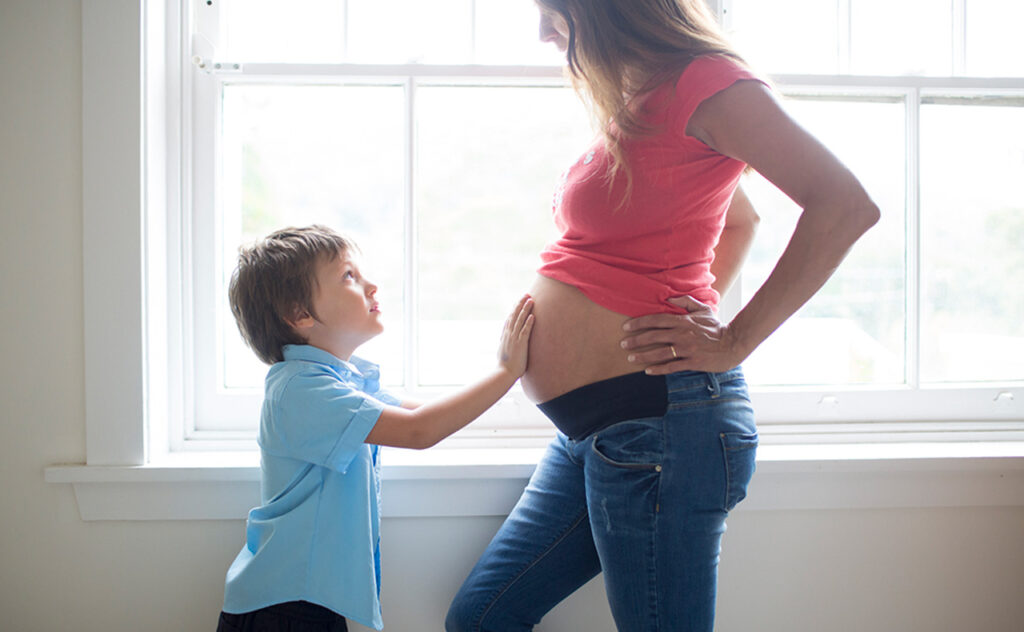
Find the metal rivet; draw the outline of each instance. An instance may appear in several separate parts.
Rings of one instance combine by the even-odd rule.
[[[661,472],[662,470],[662,466],[660,465],[656,465],[654,469],[655,469],[656,472]]]

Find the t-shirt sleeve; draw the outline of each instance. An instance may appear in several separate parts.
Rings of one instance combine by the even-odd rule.
[[[364,445],[365,439],[379,418],[387,403],[381,399],[358,390],[328,374],[311,373],[293,376],[281,393],[279,401],[271,403],[265,412],[260,437],[261,448],[273,454],[297,459],[323,466],[344,473],[353,459]]]
[[[402,405],[402,400],[385,390],[378,390],[372,394],[373,398],[388,405],[399,407]]]
[[[707,55],[698,58],[689,64],[678,79],[676,84],[670,123],[672,130],[681,138],[687,138],[685,131],[690,119],[699,105],[712,96],[742,80],[754,80],[768,86],[768,82],[756,73],[732,59],[717,55]]]

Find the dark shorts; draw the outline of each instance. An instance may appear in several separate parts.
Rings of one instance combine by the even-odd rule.
[[[234,614],[221,612],[216,632],[347,632],[347,625],[344,617],[324,607],[304,601],[294,601],[275,605],[248,613]]]

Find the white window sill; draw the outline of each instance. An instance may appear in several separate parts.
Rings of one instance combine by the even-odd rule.
[[[1024,442],[980,443],[801,445],[769,445],[759,448],[757,472],[746,499],[736,511],[863,508],[1001,506],[1024,506]],[[139,467],[67,465],[46,468],[46,482],[73,484],[82,520],[172,520],[243,519],[259,499],[258,453],[196,453],[177,456]],[[537,449],[436,450],[421,452],[388,449],[383,456],[384,517],[505,516],[513,506],[543,450]]]

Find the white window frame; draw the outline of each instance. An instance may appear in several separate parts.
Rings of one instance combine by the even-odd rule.
[[[848,94],[902,99],[906,107],[907,257],[907,384],[898,386],[754,387],[752,395],[765,442],[822,442],[898,441],[927,435],[952,440],[996,440],[1024,437],[1024,383],[922,385],[917,378],[919,321],[918,172],[918,116],[922,96],[985,93],[1024,97],[1024,81],[1017,79],[932,78],[786,75],[774,77],[781,91],[821,95]],[[475,84],[547,85],[562,83],[560,68],[401,65],[393,66],[266,64],[240,64],[230,59],[217,59],[209,44],[216,41],[217,21],[197,25],[202,45],[193,49],[206,71],[194,74],[196,81],[183,80],[185,87],[195,86],[193,105],[195,133],[185,132],[182,137],[200,139],[206,145],[190,153],[199,162],[195,174],[215,174],[219,119],[214,107],[223,85],[234,82],[375,83],[406,87],[406,154],[413,155],[412,118],[417,88],[430,85]],[[494,435],[525,445],[541,442],[550,435],[550,426],[518,390],[453,442],[480,448]],[[241,410],[254,419],[261,394],[213,396],[210,392],[212,361],[195,361],[197,405],[185,409],[210,410],[214,415]],[[406,156],[406,227],[406,340],[416,339],[416,271],[412,198],[413,164]],[[189,446],[223,447],[225,439],[235,438],[232,448],[251,440],[252,433],[197,431],[186,413],[183,429],[172,431],[173,450]],[[193,203],[196,218],[214,218],[216,184],[197,175]],[[407,344],[404,383],[420,399],[425,393],[417,391],[415,344]],[[187,349],[216,349],[215,325],[193,328],[200,340],[182,345]],[[723,304],[723,318],[727,318],[739,308],[737,286]],[[197,254],[212,249],[208,239],[195,245]],[[840,38],[844,59],[849,55],[848,39]],[[209,226],[195,234],[214,235],[217,227]],[[208,298],[215,295],[208,287],[194,294]],[[957,68],[964,68],[963,49],[959,47]],[[212,313],[212,308],[196,305],[196,313]],[[729,1],[719,10],[728,15]],[[200,276],[208,281],[221,274]],[[202,16],[214,15],[203,9]]]
[[[83,144],[83,250],[86,464],[50,466],[45,473],[47,482],[73,484],[83,520],[241,519],[258,498],[258,457],[257,453],[175,454],[150,449],[149,435],[167,434],[170,418],[181,413],[181,358],[168,343],[177,326],[168,318],[167,295],[180,290],[182,272],[178,266],[183,227],[168,224],[166,208],[180,203],[181,157],[168,152],[168,139],[180,134],[181,114],[163,88],[182,71],[159,54],[166,40],[161,25],[178,19],[175,0],[112,0],[82,3]],[[879,507],[1024,506],[1024,443],[1019,435],[985,433],[990,442],[974,442],[975,435],[957,434],[958,442],[949,442],[948,423],[910,435],[897,431],[893,442],[855,445],[765,446],[759,453],[758,495],[739,510]],[[501,515],[508,511],[536,461],[538,450],[494,450],[457,452],[393,453],[385,474],[385,516],[458,515]],[[787,444],[826,438],[801,423],[802,434],[786,436]]]

